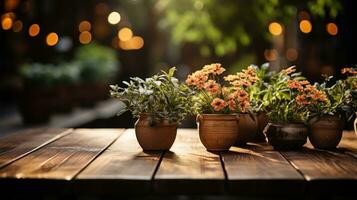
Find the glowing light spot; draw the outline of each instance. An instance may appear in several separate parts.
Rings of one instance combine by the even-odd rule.
[[[306,34],[311,32],[312,28],[311,22],[307,20],[302,20],[299,25],[299,29],[300,27],[301,32],[306,33]]]
[[[269,31],[272,35],[277,36],[282,34],[282,30],[283,30],[281,25],[280,24],[276,22],[273,22],[269,24]]]
[[[111,12],[108,16],[108,21],[109,23],[115,25],[113,24],[118,24],[120,22],[121,18],[120,14],[117,12]]]
[[[142,37],[138,36],[135,36],[130,39],[131,40],[125,41],[120,41],[119,43],[119,47],[124,50],[136,50],[141,49],[144,45],[144,41]]]
[[[14,22],[13,27],[13,31],[16,32],[20,32],[22,30],[23,26],[23,25],[22,21],[18,20]]]
[[[29,30],[28,31],[30,36],[33,37],[37,36],[39,34],[40,30],[40,26],[37,24],[32,24],[29,28]]]
[[[326,26],[326,30],[330,35],[334,36],[338,34],[338,28],[336,24],[334,23],[328,23]]]
[[[126,41],[130,40],[133,36],[133,33],[131,29],[126,27],[124,28],[122,28],[118,33],[118,38],[122,41]]]
[[[79,38],[80,43],[83,44],[87,44],[91,42],[92,38],[92,37],[91,33],[87,31],[82,31],[84,32],[80,33]]]
[[[80,23],[78,27],[79,32],[88,31],[92,30],[91,29],[91,23],[88,21],[84,21],[80,22]]]
[[[273,61],[277,59],[278,55],[278,51],[275,49],[268,50],[268,49],[264,51],[264,55],[265,59],[269,61]]]
[[[289,48],[288,50],[287,48],[286,55],[286,59],[290,61],[294,61],[297,60],[298,56],[298,52],[297,50],[293,48]]]
[[[13,24],[13,21],[10,17],[6,17],[2,19],[1,23],[2,27],[4,30],[8,30],[12,28]]]
[[[48,34],[46,38],[46,42],[48,46],[55,46],[58,42],[58,35],[56,33],[52,32]]]

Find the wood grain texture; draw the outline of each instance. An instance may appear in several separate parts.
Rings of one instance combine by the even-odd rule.
[[[271,146],[264,143],[260,144],[252,144],[242,147],[231,147],[230,151],[221,153],[228,179],[229,192],[236,194],[250,194],[255,193],[263,195],[266,194],[298,194],[304,191],[304,179],[296,169],[290,165],[290,164],[278,151],[273,151]]]
[[[41,128],[30,128],[32,129],[27,129],[10,134],[0,138],[0,169],[19,159],[33,152],[54,141],[70,133],[73,129],[55,128],[51,129]]]
[[[32,153],[21,159],[16,161],[4,168],[0,169],[0,177],[4,178],[27,179],[51,179],[70,180],[102,151],[112,142],[117,138],[120,132],[119,130],[95,129],[77,129],[71,134],[67,135],[48,145]]]
[[[154,172],[158,165],[163,152],[159,151],[150,151],[144,152],[137,142],[134,129],[128,129],[107,149],[81,173],[76,177],[75,184],[75,192],[79,194],[88,194],[92,193],[104,195],[107,194],[144,194],[150,192],[151,182]]]
[[[346,153],[351,155],[357,159],[357,136],[353,130],[351,131],[344,131],[343,136],[342,134],[342,139],[339,145],[338,144],[338,148],[342,150]]]
[[[206,150],[199,140],[198,131],[193,129],[178,129],[177,138],[171,150],[165,153],[157,172],[154,177],[154,189],[156,193],[165,194],[209,194],[213,193],[215,194],[224,192],[224,187],[225,175],[221,163],[219,154],[206,151]]]

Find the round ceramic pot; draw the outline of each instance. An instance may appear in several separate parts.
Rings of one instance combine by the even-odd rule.
[[[196,119],[199,132],[199,136],[202,143],[208,151],[227,151],[236,141],[238,136],[238,132],[239,116],[235,114],[199,114]]]
[[[139,144],[143,150],[169,150],[172,146],[175,140],[177,131],[177,123],[170,123],[166,120],[163,120],[153,125],[150,124],[150,120],[148,115],[141,115],[135,124],[135,131],[137,139]]]
[[[343,130],[343,123],[340,119],[339,117],[335,116],[325,115],[325,116],[313,118],[310,122],[309,127],[310,131],[309,132],[309,139],[312,145],[316,148],[323,149],[327,149],[336,148],[336,147],[339,143],[341,139]]]
[[[253,139],[256,135],[258,128],[258,123],[257,116],[256,114],[250,115],[252,114],[239,114],[239,118],[238,135],[237,139],[235,143],[236,146],[241,146],[245,145],[248,141],[252,141]]]
[[[257,115],[258,126],[256,135],[255,136],[252,141],[255,142],[266,142],[266,138],[263,132],[264,130],[264,129],[268,123],[268,118],[266,113],[264,112],[259,112]]]
[[[299,149],[306,143],[308,134],[308,129],[304,124],[298,123],[277,124],[273,123],[268,123],[268,124],[264,130],[264,132],[268,139],[268,142],[277,150],[292,150]]]

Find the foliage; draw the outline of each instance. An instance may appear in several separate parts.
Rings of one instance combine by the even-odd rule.
[[[114,76],[118,69],[119,64],[114,50],[110,48],[96,44],[97,43],[93,43],[86,45],[82,46],[77,49],[75,56],[76,61],[80,63],[81,69],[81,80],[85,82],[90,82],[107,81]]]
[[[267,106],[268,114],[269,121],[277,123],[289,123],[294,122],[301,123],[305,123],[308,121],[310,114],[310,110],[309,108],[311,105],[322,104],[327,102],[326,94],[322,91],[317,89],[316,85],[311,85],[305,78],[301,76],[301,73],[295,73],[295,66],[289,68],[282,70],[271,77],[271,81],[267,88],[264,92],[263,98],[264,104],[268,105]]]
[[[195,104],[195,114],[203,113],[207,114],[214,113],[228,114],[233,113],[245,113],[250,112],[250,102],[248,89],[257,79],[255,72],[255,68],[251,66],[241,72],[234,75],[229,75],[222,78],[226,81],[224,83],[221,76],[225,69],[218,63],[214,63],[209,65],[205,65],[202,69],[195,72],[189,75],[186,80],[186,84],[193,88],[195,92],[194,100]]]
[[[26,83],[31,86],[46,87],[50,87],[55,85],[64,84],[71,84],[77,82],[79,79],[79,68],[77,63],[63,63],[60,65],[56,66],[52,64],[47,64],[33,63],[31,64],[26,64],[21,67],[20,74],[23,76]]]
[[[138,77],[130,78],[130,82],[122,81],[126,85],[125,89],[116,85],[111,85],[110,95],[115,98],[123,102],[126,106],[124,110],[121,113],[128,110],[132,113],[134,117],[138,117],[142,114],[147,114],[151,117],[153,125],[160,120],[166,119],[171,123],[175,122],[180,123],[186,116],[192,112],[191,90],[184,84],[179,83],[178,79],[174,77],[175,68],[171,68],[168,73],[164,71],[160,74],[158,74],[144,80]]]
[[[294,1],[264,0],[257,0],[248,3],[243,0],[182,0],[178,1],[168,0],[157,0],[155,7],[161,14],[159,23],[159,27],[164,30],[169,30],[173,42],[177,44],[188,43],[195,43],[199,45],[201,54],[205,56],[212,54],[219,56],[223,56],[249,46],[254,46],[254,42],[262,42],[256,41],[252,38],[263,38],[269,41],[272,37],[267,31],[267,24],[274,20],[286,22],[296,15],[298,7],[305,7],[309,8],[312,14],[319,16],[327,16],[335,17],[342,8],[339,1],[332,0]]]

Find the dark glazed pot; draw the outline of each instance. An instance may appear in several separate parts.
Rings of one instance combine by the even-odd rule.
[[[169,150],[172,146],[175,140],[177,131],[177,123],[170,123],[166,120],[161,121],[153,126],[150,126],[150,121],[148,115],[141,115],[135,124],[135,131],[138,142],[143,149],[144,150]]]
[[[277,150],[294,150],[299,149],[306,143],[308,134],[308,129],[304,124],[296,123],[280,124],[268,123],[268,124],[265,129],[264,132],[268,139],[268,142]]]
[[[202,114],[197,116],[197,123],[199,132],[199,136],[202,143],[208,151],[227,151],[236,141],[239,133],[238,132],[239,116],[235,114]]]
[[[248,141],[252,141],[256,134],[257,133],[258,125],[257,115],[253,114],[254,115],[246,114],[239,114],[239,120],[238,133],[238,137],[235,144],[237,146],[241,146],[245,145]]]
[[[315,148],[322,149],[329,149],[336,148],[336,147],[339,143],[341,139],[343,130],[343,124],[339,117],[335,116],[326,115],[321,117],[315,118],[313,118],[310,122],[309,128],[310,128],[309,134],[309,138],[311,143]]]

